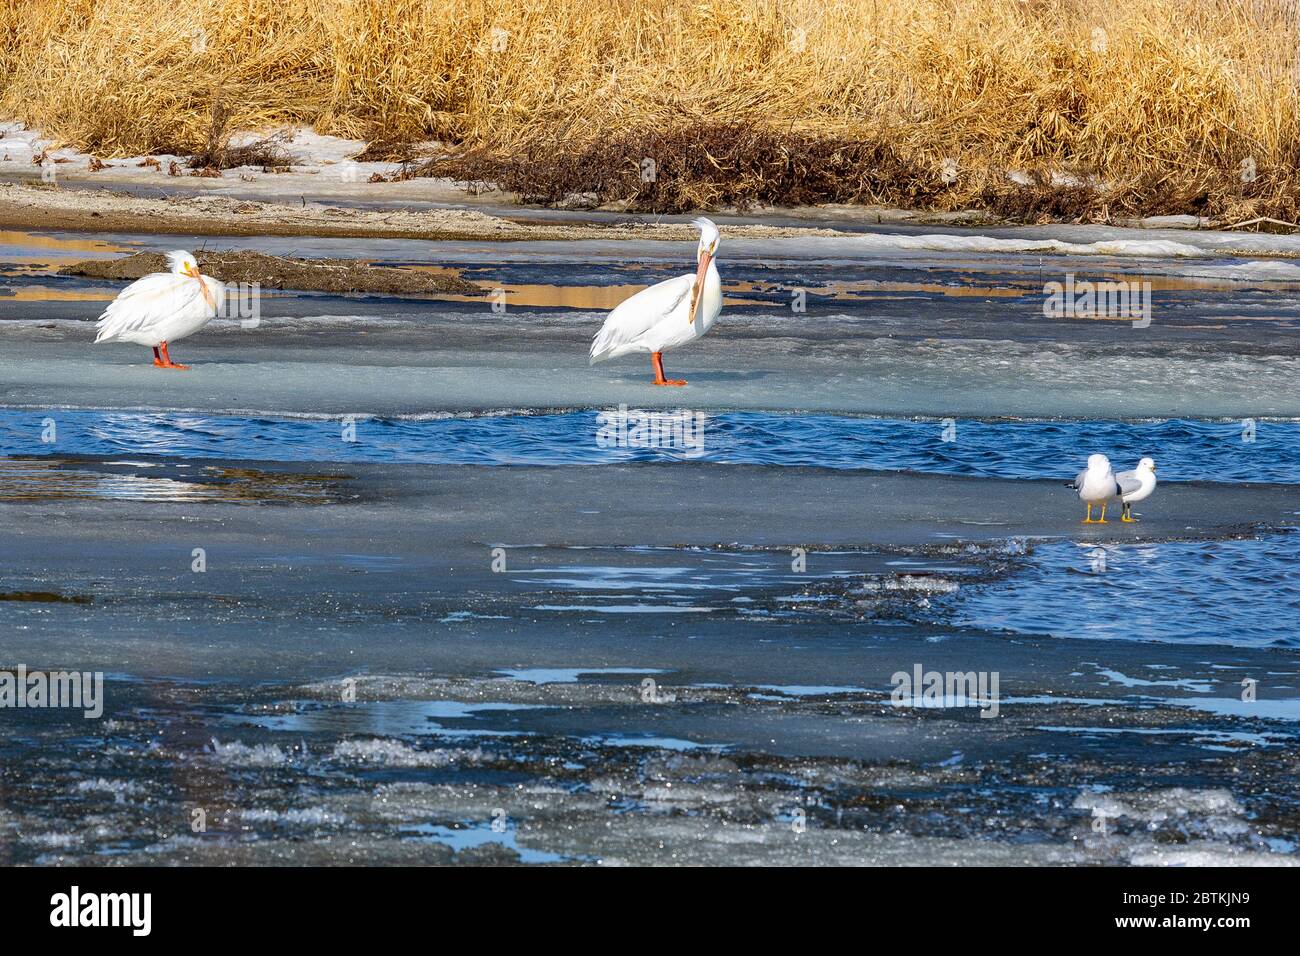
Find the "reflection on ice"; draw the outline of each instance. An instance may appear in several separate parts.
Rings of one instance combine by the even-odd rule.
[[[661,668],[635,668],[593,667],[591,668],[543,668],[499,669],[495,671],[514,680],[524,681],[538,685],[562,683],[576,683],[581,676],[599,675],[648,674],[665,673]]]
[[[721,751],[727,748],[727,744],[703,743],[684,739],[650,735],[622,734],[602,734],[582,738],[583,743],[604,746],[650,748],[678,752],[705,750]]]
[[[113,468],[139,468],[133,463],[111,463],[71,462],[56,458],[0,458],[0,501],[76,499],[161,502],[196,502],[251,503],[270,501],[293,501],[306,504],[322,504],[333,500],[330,478],[312,475],[264,472],[252,469],[206,466],[191,473],[194,480],[182,480],[158,474],[135,474]]]
[[[1250,718],[1264,720],[1300,721],[1300,698],[1243,700],[1239,698],[1171,698],[1170,702],[1220,716]]]
[[[1110,683],[1129,688],[1140,687],[1171,687],[1187,689],[1199,693],[1210,693],[1213,687],[1207,682],[1188,679],[1153,680],[1129,677],[1116,670],[1104,668],[1099,665],[1093,664],[1097,669],[1098,676]]]
[[[314,701],[294,701],[289,704],[290,710],[284,713],[239,713],[228,715],[228,721],[235,724],[255,726],[274,731],[301,733],[361,733],[399,736],[431,734],[450,737],[497,736],[513,734],[517,731],[488,728],[478,724],[469,727],[448,726],[447,721],[473,721],[482,715],[497,712],[531,709],[533,705],[497,702],[379,700],[331,704]]]
[[[647,614],[680,613],[711,613],[718,608],[697,606],[665,604],[578,604],[560,605],[542,604],[536,606],[536,610],[556,612],[594,612],[610,614]]]
[[[1289,736],[1275,734],[1226,731],[1204,728],[1136,727],[1106,727],[1088,726],[1038,725],[1034,729],[1046,732],[1086,736],[1126,735],[1187,737],[1197,741],[1256,746],[1260,747],[1289,745],[1294,740]]]
[[[563,855],[529,848],[518,843],[516,828],[508,825],[497,829],[493,824],[470,823],[459,827],[451,827],[435,824],[417,824],[403,827],[398,831],[402,838],[441,843],[458,852],[466,849],[496,844],[513,851],[518,855],[520,862],[528,864],[540,864],[566,862],[572,858]]]
[[[866,693],[865,688],[854,686],[842,686],[828,685],[824,686],[808,685],[766,685],[758,685],[760,689],[772,691],[787,697],[819,697],[850,693]]]

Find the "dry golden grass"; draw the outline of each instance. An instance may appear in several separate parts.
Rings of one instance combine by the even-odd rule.
[[[947,209],[979,203],[1029,216],[1070,213],[1099,218],[1112,211],[1296,215],[1298,190],[1292,174],[1300,157],[1300,6],[1288,0],[511,0],[0,0],[0,110],[99,156],[200,149],[209,141],[213,113],[230,110],[232,130],[301,121],[325,132],[397,143],[433,138],[458,146],[456,172],[497,176],[546,200],[584,189],[654,208],[798,197],[803,200],[897,201]],[[678,180],[647,186],[638,174],[645,149],[653,149],[660,174]],[[1007,183],[1006,170],[1025,170],[1041,184],[1026,190]],[[1065,187],[1051,174],[1069,173],[1100,190]],[[739,130],[761,157],[732,148]],[[940,176],[945,159],[956,163],[955,182]],[[1240,173],[1246,160],[1254,163],[1254,179]]]

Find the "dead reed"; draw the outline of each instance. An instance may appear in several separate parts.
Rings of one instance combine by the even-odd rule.
[[[639,208],[669,210],[747,203],[880,202],[944,210],[980,205],[1023,218],[1190,212],[1230,218],[1264,214],[1293,220],[1300,208],[1294,171],[1300,158],[1300,10],[1294,0],[511,0],[44,0],[0,0],[0,110],[100,157],[208,149],[215,103],[229,104],[231,129],[267,129],[290,122],[377,142],[376,154],[408,158],[411,144],[434,139],[444,146],[433,163],[408,169],[495,182],[552,203],[585,194]]]

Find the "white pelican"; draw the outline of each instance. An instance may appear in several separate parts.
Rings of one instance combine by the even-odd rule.
[[[196,332],[215,316],[224,302],[225,288],[220,281],[200,274],[197,262],[188,251],[179,250],[167,253],[166,257],[171,267],[171,272],[149,274],[135,281],[120,293],[99,318],[95,342],[129,342],[152,347],[154,352],[154,365],[160,368],[185,369],[190,367],[172,362],[168,350],[168,343],[184,338]]]
[[[1115,475],[1117,484],[1122,492],[1120,496],[1123,506],[1121,521],[1128,523],[1136,521],[1132,516],[1132,504],[1145,499],[1154,491],[1157,483],[1155,461],[1149,457],[1143,457],[1135,470],[1120,472]]]
[[[660,282],[631,296],[612,311],[595,337],[590,352],[590,364],[635,352],[650,352],[655,376],[653,384],[663,386],[685,386],[687,381],[665,379],[662,361],[662,352],[678,347],[705,334],[716,321],[722,306],[721,282],[714,261],[719,238],[718,227],[709,219],[701,217],[691,222],[701,233],[697,249],[697,271]]]
[[[1073,482],[1067,485],[1075,490],[1080,498],[1087,506],[1087,515],[1082,523],[1106,523],[1105,514],[1107,503],[1122,493],[1107,457],[1101,454],[1094,454],[1089,456],[1086,469],[1078,474]],[[1095,522],[1092,517],[1092,509],[1095,504],[1101,504],[1101,518]]]

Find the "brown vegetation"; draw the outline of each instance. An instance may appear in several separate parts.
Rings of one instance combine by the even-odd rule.
[[[934,209],[986,206],[1025,218],[1187,212],[1237,219],[1263,214],[1293,221],[1300,207],[1294,171],[1300,160],[1300,13],[1294,0],[547,0],[42,0],[0,0],[0,109],[102,158],[164,151],[204,154],[200,165],[222,169],[222,137],[213,138],[215,111],[229,111],[220,129],[265,129],[297,123],[374,142],[373,155],[413,161],[406,170],[497,182],[546,202],[593,198],[661,210],[743,203],[884,202]],[[417,166],[411,143],[441,141],[441,159]],[[1029,187],[1008,181],[1009,170],[1032,178]],[[657,166],[653,181],[640,173],[647,158]]]
[[[228,283],[257,283],[265,288],[342,293],[376,293],[406,295],[453,293],[464,295],[484,295],[482,289],[454,274],[372,267],[359,260],[300,259],[246,251],[200,252],[194,253],[202,272]],[[140,253],[113,260],[88,260],[62,267],[58,274],[124,281],[130,281],[148,274],[168,271],[165,257],[158,253]]]

